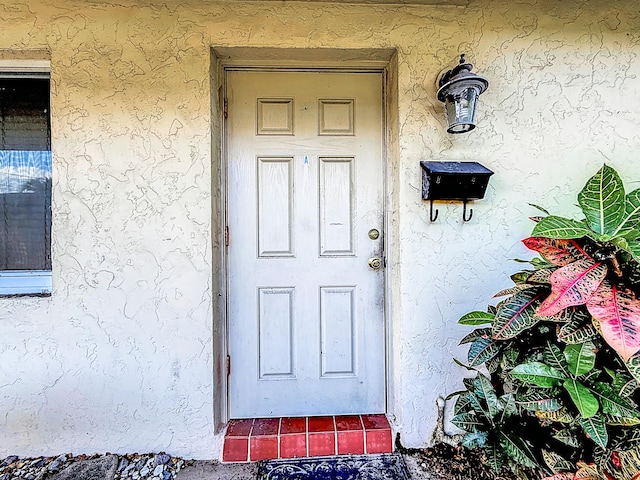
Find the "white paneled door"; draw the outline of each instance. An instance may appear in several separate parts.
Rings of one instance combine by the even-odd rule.
[[[383,222],[383,157],[382,74],[369,72],[347,73],[324,71],[228,71],[227,75],[228,125],[229,331],[230,374],[229,379],[229,405],[231,418],[336,414],[381,413],[385,411],[385,372]]]

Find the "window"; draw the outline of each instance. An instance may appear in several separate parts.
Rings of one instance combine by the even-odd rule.
[[[50,84],[48,73],[36,72],[0,72],[0,295],[41,294],[51,294],[51,137],[49,100]]]

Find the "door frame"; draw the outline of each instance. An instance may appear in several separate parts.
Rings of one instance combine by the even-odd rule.
[[[227,83],[227,73],[231,71],[325,71],[351,73],[367,72],[380,74],[382,78],[383,138],[382,154],[383,168],[383,187],[385,202],[383,209],[385,266],[384,289],[385,299],[383,307],[384,331],[385,372],[384,377],[386,413],[395,411],[394,390],[395,378],[392,374],[394,362],[393,331],[391,317],[392,298],[395,273],[394,260],[399,254],[399,249],[392,250],[397,233],[393,231],[390,212],[395,210],[397,188],[391,188],[395,176],[392,159],[398,158],[397,83],[397,55],[395,49],[364,49],[360,50],[229,47],[215,47],[211,49],[212,165],[212,207],[213,301],[214,399],[214,422],[219,433],[229,420],[229,403],[228,376],[229,366],[228,347],[229,343],[228,312],[229,271],[228,264],[226,227],[228,210],[227,169],[228,164],[226,111]]]

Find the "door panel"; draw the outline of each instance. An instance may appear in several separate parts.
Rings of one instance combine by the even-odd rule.
[[[228,129],[229,323],[229,352],[232,360],[229,381],[231,418],[385,412],[384,271],[369,268],[368,258],[383,256],[382,75],[376,73],[295,72],[232,71],[227,73]],[[369,238],[368,233],[373,227],[382,233],[378,239]]]

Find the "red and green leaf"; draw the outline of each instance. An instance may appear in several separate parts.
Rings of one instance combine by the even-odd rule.
[[[541,480],[573,480],[574,478],[574,473],[564,472],[562,473],[555,474],[551,476],[545,477]]]
[[[538,288],[531,288],[522,290],[500,304],[492,325],[492,338],[499,340],[505,340],[514,337],[523,331],[535,325],[540,320],[534,316],[538,306],[544,297],[545,293]]]
[[[626,362],[636,353],[640,351],[640,302],[631,291],[619,289],[605,280],[600,286],[596,292],[587,303],[587,307],[592,316],[599,322],[604,339]]]
[[[598,470],[594,463],[588,465],[578,462],[578,467],[580,467],[576,472],[574,476],[574,480],[602,480],[607,478],[602,476],[598,472]]]
[[[540,237],[530,237],[523,240],[524,245],[531,250],[538,252],[544,259],[553,264],[559,266],[565,266],[576,261],[586,258],[591,258],[582,249],[575,240],[569,239],[560,239]]]
[[[598,262],[588,259],[583,259],[556,270],[551,276],[552,292],[542,304],[538,312],[539,315],[546,316],[554,315],[567,307],[572,306],[585,304],[596,291],[602,282],[607,272],[607,266],[603,263]]]

